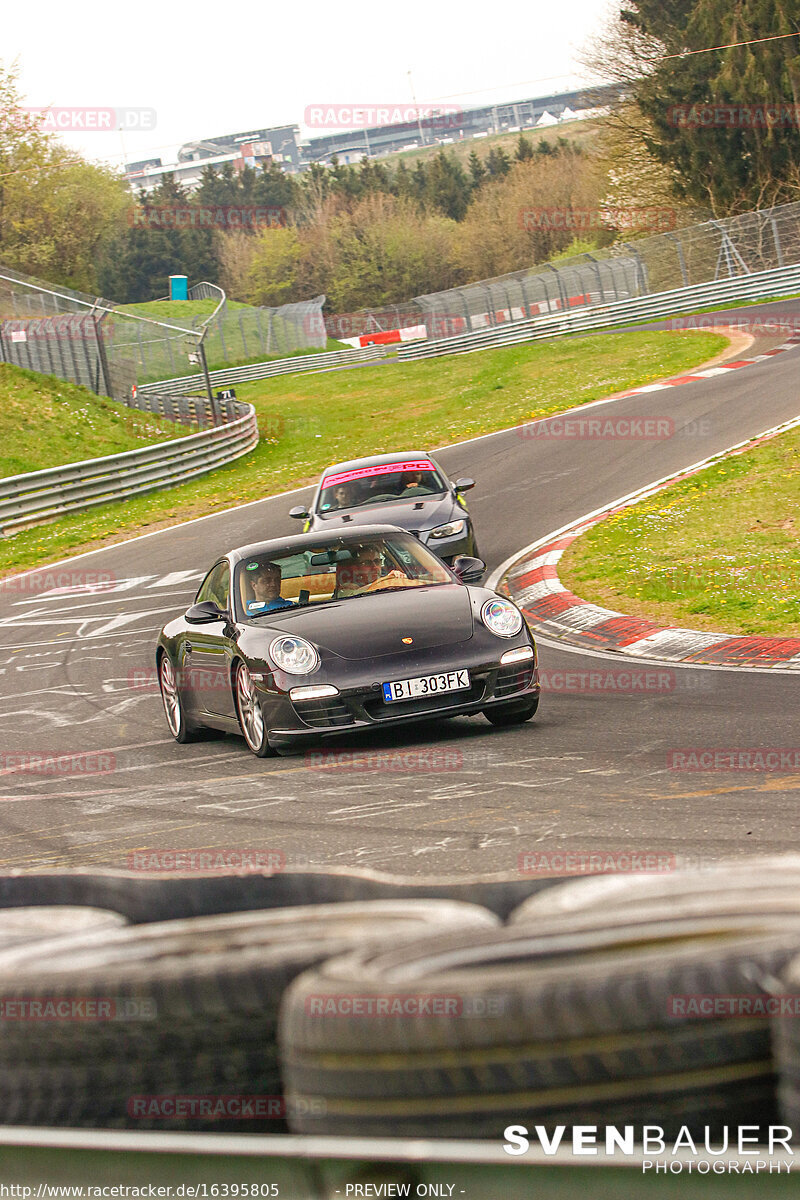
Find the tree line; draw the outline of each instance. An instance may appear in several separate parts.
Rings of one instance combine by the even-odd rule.
[[[131,301],[165,293],[167,275],[175,270],[222,284],[231,299],[272,306],[325,293],[331,312],[400,303],[419,294],[526,267],[566,248],[575,236],[569,228],[525,227],[521,212],[539,206],[598,208],[602,185],[590,155],[564,137],[535,144],[521,135],[513,155],[495,147],[482,159],[474,150],[465,169],[453,152],[442,151],[410,168],[401,160],[396,166],[364,158],[358,166],[333,161],[330,167],[315,165],[298,176],[286,176],[276,164],[262,169],[207,168],[191,195],[169,175],[140,205],[129,227],[118,233],[100,270],[101,291]],[[225,214],[236,215],[235,228],[226,227]],[[182,227],[170,227],[179,212]],[[213,218],[220,213],[223,227]]]
[[[650,232],[615,225],[615,213],[657,206],[674,212],[676,226],[800,199],[800,46],[796,6],[787,0],[669,0],[625,0],[587,50],[584,61],[596,75],[623,83],[626,97],[601,123],[594,139],[519,137],[512,152],[495,146],[462,162],[450,147],[418,161],[364,159],[359,163],[316,164],[298,175],[285,175],[280,167],[204,170],[199,187],[189,195],[169,174],[145,202],[132,196],[122,175],[68,151],[21,106],[14,72],[0,71],[0,262],[19,271],[126,303],[165,295],[168,275],[179,272],[222,284],[233,299],[272,305],[325,293],[330,312],[375,307],[524,268],[554,257]],[[230,227],[189,221],[179,227],[141,221],[143,210],[255,210],[268,213],[266,222]],[[529,212],[595,213],[604,215],[576,234],[575,225],[523,220]]]

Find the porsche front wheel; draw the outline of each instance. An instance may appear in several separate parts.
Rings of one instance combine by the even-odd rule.
[[[236,708],[240,726],[248,747],[255,756],[262,758],[271,756],[275,753],[269,745],[266,726],[255,686],[247,666],[241,662],[236,666],[235,679],[235,690]]]

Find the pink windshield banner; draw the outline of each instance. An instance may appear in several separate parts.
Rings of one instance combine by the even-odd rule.
[[[367,467],[326,477],[322,487],[327,488],[357,480],[365,479],[390,473],[415,471],[430,471],[435,470],[433,463],[428,460],[418,460],[405,462],[376,465]]]

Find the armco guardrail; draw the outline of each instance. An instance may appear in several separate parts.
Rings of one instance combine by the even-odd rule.
[[[74,511],[188,480],[247,453],[259,440],[253,406],[219,401],[234,407],[223,410],[228,422],[194,435],[139,450],[0,480],[0,529],[3,533]],[[789,266],[568,312],[553,314],[439,341],[403,344],[395,351],[400,362],[469,352],[664,317],[699,307],[800,292],[800,264]],[[324,371],[382,360],[387,354],[384,345],[294,357],[211,372],[212,384],[227,385],[292,373]],[[179,420],[196,419],[193,412],[181,413],[187,405],[208,405],[206,400],[185,397],[188,390],[202,385],[202,376],[194,375],[140,387],[134,406],[170,415]]]
[[[524,321],[516,321],[467,334],[432,341],[407,343],[396,348],[397,361],[409,361],[461,353],[620,325],[634,321],[657,319],[700,306],[754,299],[761,299],[800,291],[800,263],[789,266],[730,278],[656,294],[543,315]],[[212,385],[224,386],[291,373],[326,370],[378,361],[386,357],[387,347],[379,346],[299,356],[211,372]],[[202,386],[202,375],[193,375],[142,386],[139,393],[158,392],[165,395],[178,395]]]
[[[0,530],[4,536],[10,531],[44,522],[59,516],[186,481],[232,461],[256,447],[259,437],[255,411],[251,405],[235,403],[225,409],[234,419],[190,435],[136,450],[11,477],[0,480]],[[209,402],[197,400],[198,407]]]
[[[373,361],[385,357],[387,350],[382,345],[362,348],[296,356],[237,367],[221,369],[209,372],[212,386],[228,387],[240,383],[288,374],[326,370]],[[179,395],[204,387],[203,375],[196,374],[142,385],[138,388],[139,394]]]
[[[762,299],[800,291],[800,264],[794,265],[616,302],[545,316],[433,342],[410,343],[397,349],[397,360],[406,361],[462,353],[627,324],[634,321],[657,319],[699,307],[753,299]]]

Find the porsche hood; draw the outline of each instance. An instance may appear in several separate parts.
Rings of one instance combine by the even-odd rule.
[[[267,627],[257,622],[269,640],[281,634],[303,637],[330,655],[348,659],[363,659],[418,651],[467,641],[473,636],[473,618],[470,594],[467,587],[454,583],[387,591],[372,595],[368,594],[273,614]]]

